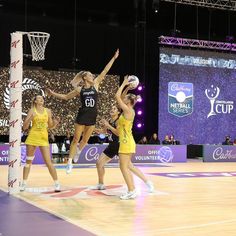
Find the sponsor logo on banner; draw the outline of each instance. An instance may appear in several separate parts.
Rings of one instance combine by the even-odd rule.
[[[220,160],[232,160],[236,161],[236,153],[233,153],[233,150],[229,150],[227,149],[225,150],[221,147],[217,147],[219,148],[216,148],[213,152],[212,158],[217,161]]]
[[[89,162],[96,162],[99,158],[99,157],[101,154],[103,150],[101,150],[101,147],[103,146],[98,146],[94,145],[96,146],[91,146],[90,148],[89,145],[87,150],[85,147],[85,153],[83,153],[86,161]],[[119,159],[118,156],[116,156],[113,158],[114,160]]]
[[[157,149],[146,149],[145,151],[141,145],[141,149],[143,149],[144,150],[140,150],[139,147],[135,155],[134,156],[134,162],[150,162],[169,163],[173,161],[174,157],[174,155],[171,148],[166,146],[162,147],[158,147]],[[153,148],[153,146],[151,144],[149,147]],[[140,155],[141,154],[143,155]]]
[[[161,147],[158,152],[158,159],[163,163],[173,162],[172,161],[174,156],[173,155],[172,151],[170,147],[164,147],[166,146],[162,147]]]
[[[208,145],[204,145],[203,150],[203,156],[204,162],[236,162],[236,147],[233,145],[222,145],[218,146]]]
[[[85,155],[85,159],[89,162],[93,161],[93,160],[97,161],[99,157],[100,153],[99,155],[98,148],[95,146],[90,148],[86,151]]]
[[[211,88],[205,89],[205,93],[210,102],[210,111],[207,116],[208,119],[211,116],[219,114],[229,114],[233,111],[234,105],[234,101],[224,101],[216,100],[220,93],[220,88],[216,86],[212,85],[209,87]]]
[[[192,83],[174,82],[169,82],[168,85],[168,112],[178,117],[183,117],[189,115],[193,112],[193,85]]]

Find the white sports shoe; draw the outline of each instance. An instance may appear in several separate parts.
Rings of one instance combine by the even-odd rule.
[[[26,184],[24,183],[23,182],[20,186],[20,190],[21,192],[25,191],[26,187]]]
[[[77,150],[75,156],[73,158],[73,162],[76,163],[78,162],[80,155],[81,151],[77,148]]]
[[[122,200],[135,199],[137,197],[137,193],[136,190],[132,190],[134,191],[130,191],[120,196],[121,201]]]
[[[105,190],[106,188],[104,184],[100,184],[100,183],[94,186],[91,186],[90,189],[93,190]]]
[[[152,193],[154,190],[154,186],[152,182],[151,181],[147,181],[146,183],[147,189],[148,187],[148,192]]]
[[[73,158],[73,162],[76,163],[77,163],[79,159],[79,154],[78,156],[77,152]]]
[[[72,172],[73,165],[71,164],[67,164],[66,169],[66,173],[69,174]]]
[[[55,192],[60,192],[61,191],[61,187],[59,183],[58,183],[56,184],[55,185]]]

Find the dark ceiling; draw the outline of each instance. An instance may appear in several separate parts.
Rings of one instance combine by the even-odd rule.
[[[119,27],[133,27],[138,24],[145,25],[146,29],[155,30],[160,34],[172,35],[175,34],[185,37],[200,38],[216,40],[224,40],[228,34],[235,36],[236,32],[235,21],[236,23],[236,13],[231,11],[217,10],[185,5],[176,5],[176,9],[174,3],[170,3],[156,0],[101,0],[73,0],[69,1],[37,0],[0,0],[1,7],[0,9],[0,13],[9,14],[24,14],[26,18],[32,16],[38,16],[59,19],[63,19],[66,21],[72,21],[76,23],[81,22],[87,22],[91,24],[107,24]],[[177,30],[174,34],[173,30]],[[155,9],[158,11],[155,14]]]
[[[46,60],[41,62],[32,62],[29,58],[25,58],[24,66],[38,66],[48,69],[56,70],[62,68],[77,70],[90,70],[94,73],[98,73],[119,46],[120,50],[119,60],[111,68],[110,73],[119,75],[134,74],[138,76],[141,82],[145,84],[145,92],[152,95],[154,91],[158,91],[158,54],[158,39],[160,35],[184,37],[220,41],[225,41],[228,35],[236,37],[236,12],[218,10],[186,5],[182,5],[155,0],[71,0],[65,1],[61,0],[0,0],[0,33],[1,37],[0,50],[1,54],[0,61],[0,66],[8,66],[10,58],[10,33],[18,30],[31,31],[40,31],[49,32],[51,36],[46,48]],[[157,129],[158,113],[157,115],[158,97],[148,95],[145,100],[146,108],[146,130],[150,133]],[[24,53],[31,53],[25,37]]]

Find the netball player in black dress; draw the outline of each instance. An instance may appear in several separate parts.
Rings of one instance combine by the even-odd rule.
[[[108,139],[109,145],[108,145],[100,156],[96,163],[98,178],[98,184],[95,186],[91,187],[91,189],[103,190],[105,189],[104,182],[105,169],[104,166],[111,161],[113,157],[118,156],[119,145],[119,141],[118,134],[116,128],[116,123],[119,117],[120,113],[119,109],[115,106],[112,106],[110,114],[111,116],[111,120],[109,124],[106,120],[102,120],[103,125],[104,125],[107,130],[108,135]]]
[[[75,89],[67,94],[60,94],[53,91],[49,89],[46,90],[47,94],[63,100],[68,100],[76,96],[80,96],[82,106],[79,110],[78,114],[75,121],[75,130],[73,139],[71,143],[67,168],[66,172],[69,174],[73,167],[72,162],[72,158],[76,163],[82,150],[87,143],[95,127],[96,120],[97,114],[97,99],[99,86],[102,81],[119,55],[119,48],[117,50],[112,58],[100,74],[95,78],[91,72],[87,71],[82,71],[75,76],[71,83],[74,88]],[[79,143],[80,139],[83,132],[82,140]],[[83,81],[83,86],[78,85]],[[78,141],[79,142],[78,150],[77,147]]]

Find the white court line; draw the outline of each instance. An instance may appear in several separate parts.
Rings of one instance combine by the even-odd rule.
[[[169,228],[164,228],[156,231],[156,233],[165,233],[170,231],[174,231],[190,229],[206,227],[213,225],[218,225],[227,223],[231,223],[236,222],[236,219],[233,219],[229,220],[217,221],[204,224],[195,225],[185,226]]]

